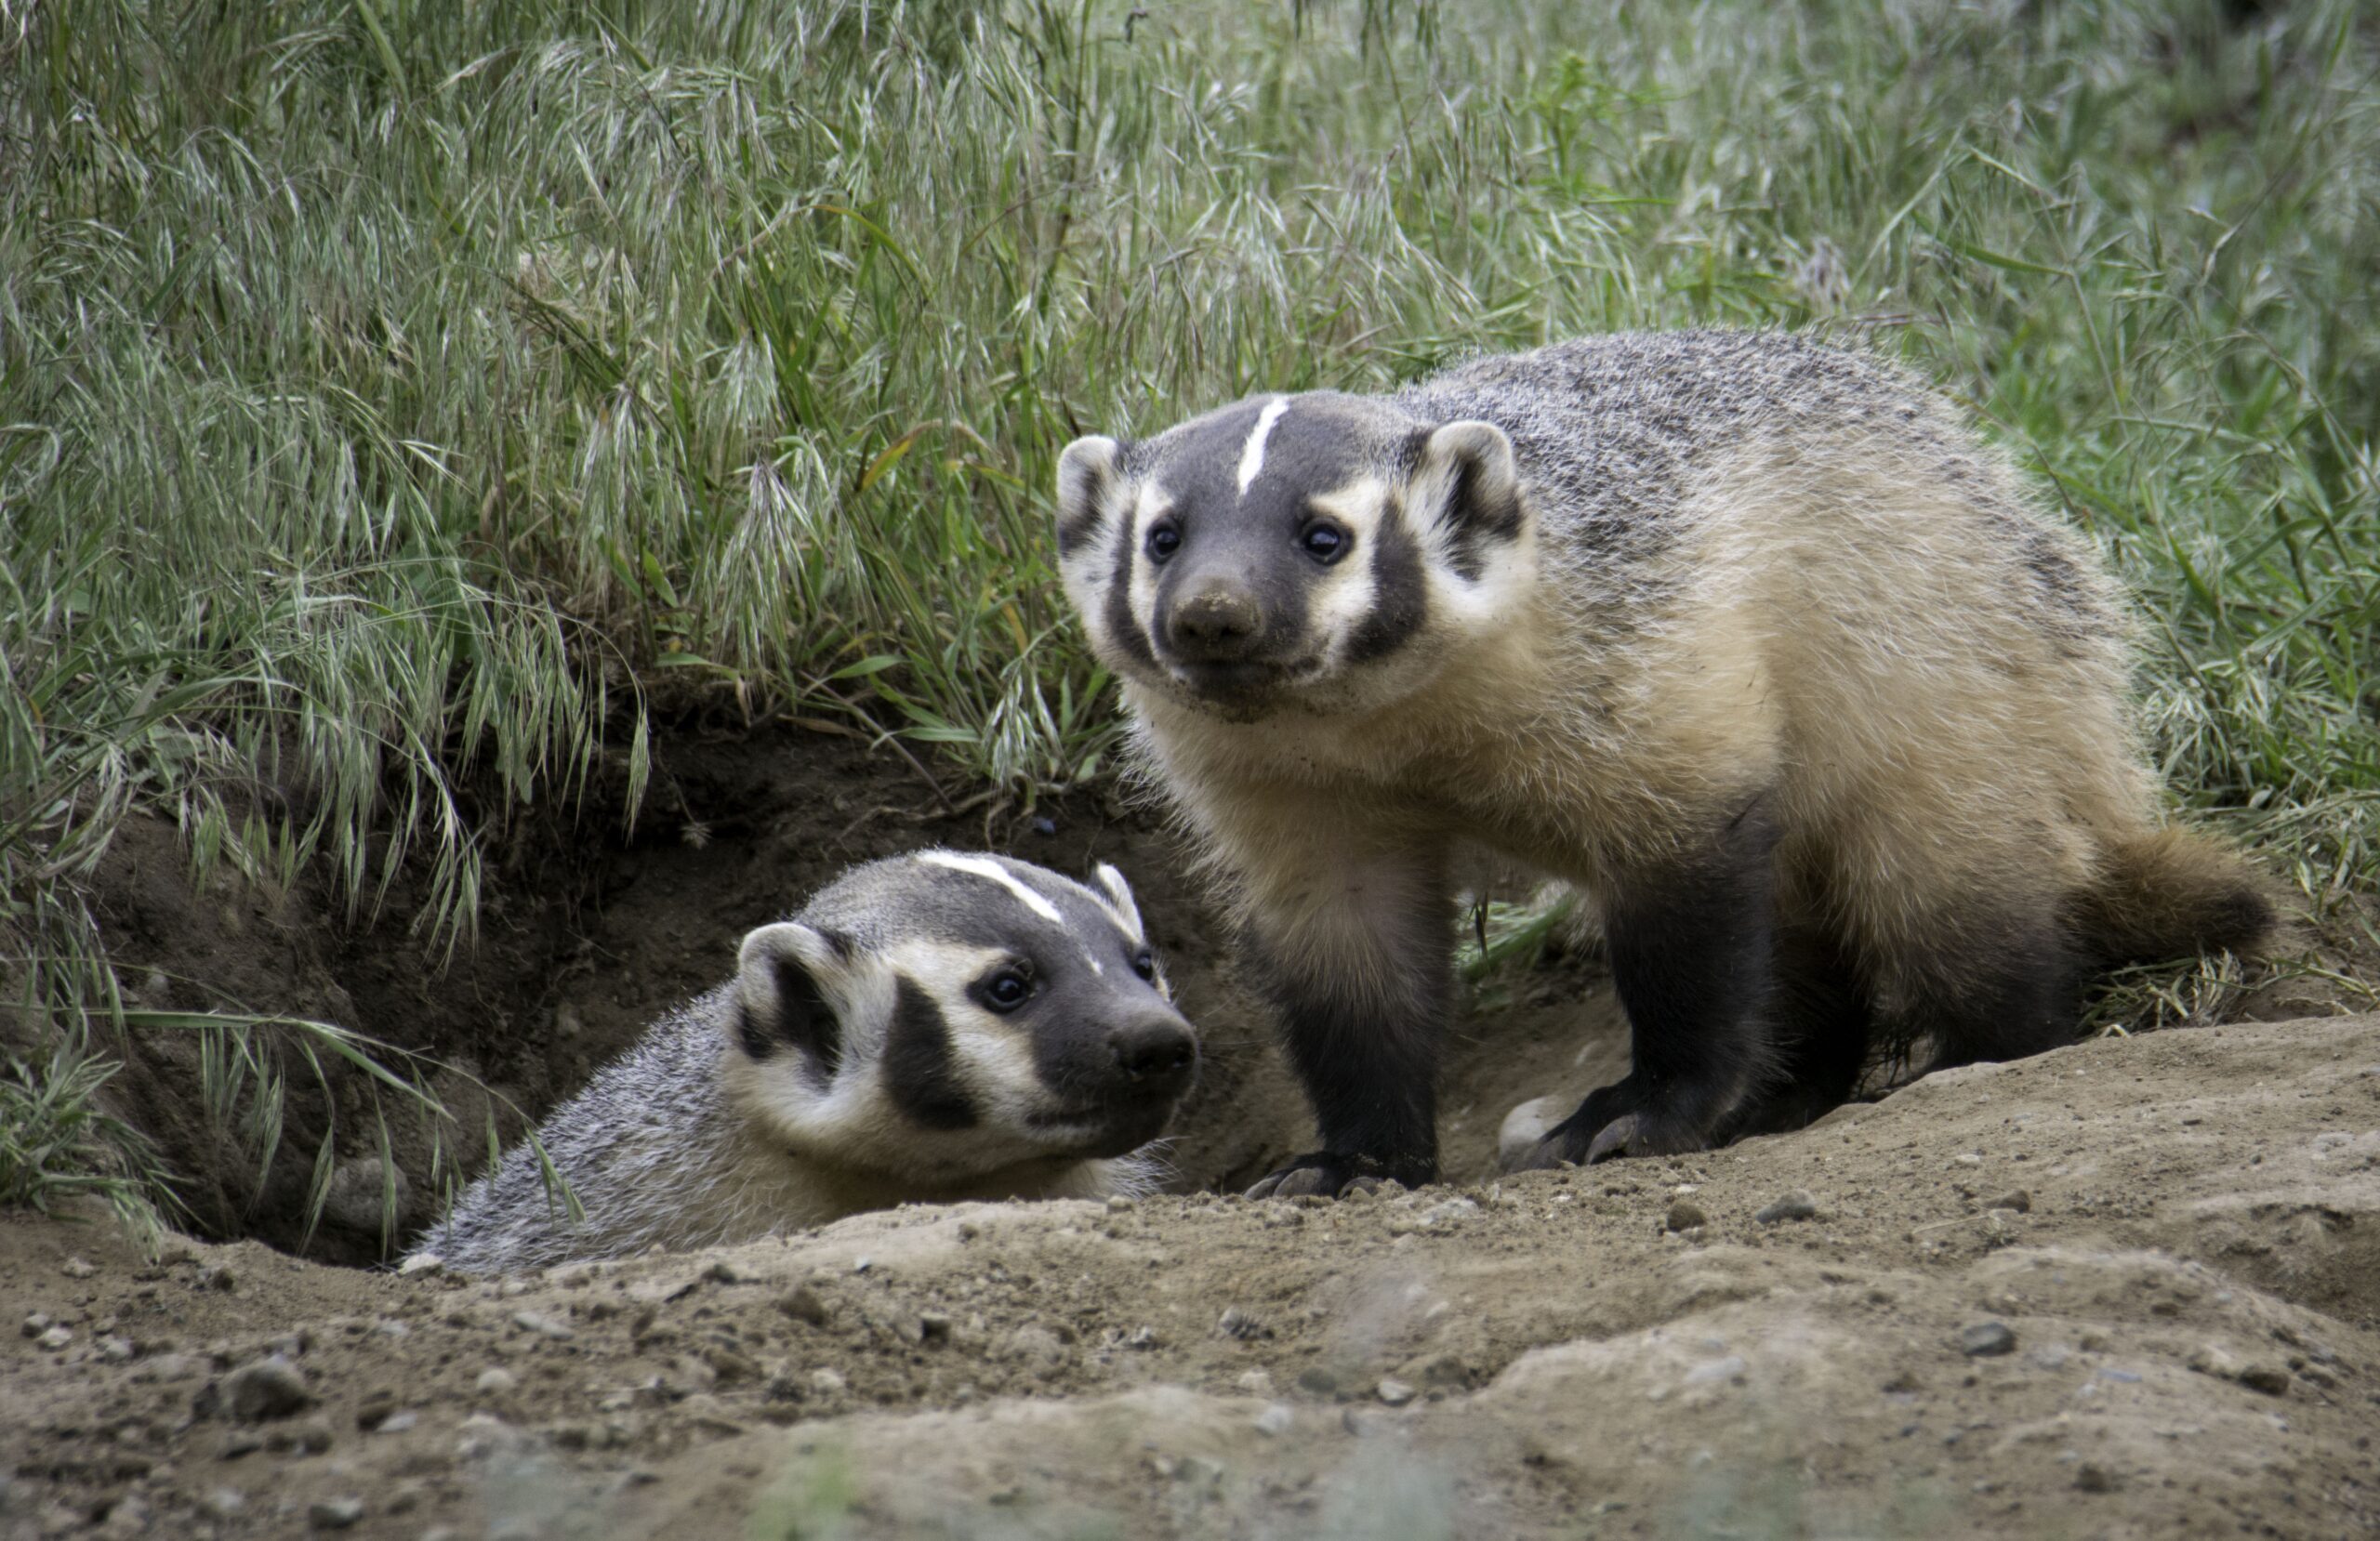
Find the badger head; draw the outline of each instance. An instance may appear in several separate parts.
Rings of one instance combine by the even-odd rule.
[[[729,1014],[730,1078],[741,1105],[772,1139],[806,1160],[931,1190],[1130,1152],[1157,1136],[1196,1072],[1196,1033],[1176,1009],[1125,878],[1103,863],[1086,887],[1040,867],[994,855],[930,850],[855,868],[821,893],[794,919],[755,929],[744,941]]]
[[[1508,623],[1534,580],[1534,522],[1509,439],[1487,421],[1421,422],[1376,399],[1316,392],[1249,399],[1134,444],[1097,436],[1076,440],[1061,455],[1058,477],[1058,538],[1064,584],[1103,660],[1129,679],[1193,709],[1246,721],[1288,709],[1327,714],[1370,710],[1421,688],[1464,645]]]

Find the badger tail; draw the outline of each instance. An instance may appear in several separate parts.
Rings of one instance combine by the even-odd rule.
[[[2104,846],[2096,882],[2074,899],[2074,918],[2082,939],[2104,968],[2165,960],[2224,950],[2249,956],[2272,936],[2277,925],[2276,889],[2226,844],[2186,829],[2165,828],[2123,835]]]

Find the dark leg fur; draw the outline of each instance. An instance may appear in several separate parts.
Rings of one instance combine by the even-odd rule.
[[[1616,986],[1632,1027],[1632,1071],[1622,1081],[1594,1092],[1518,1164],[1524,1169],[1628,1153],[1668,1153],[1708,1147],[1742,1098],[1767,1081],[1775,1055],[1767,1016],[1773,980],[1776,920],[1775,823],[1763,798],[1754,800],[1725,826],[1694,862],[1673,869],[1623,878],[1606,906],[1606,934]]]
[[[2081,993],[2085,970],[2075,946],[2060,926],[2046,917],[2034,922],[2006,921],[1971,927],[1944,940],[1956,951],[1913,1002],[1909,1024],[1912,1034],[1931,1035],[1936,1047],[1928,1070],[2030,1056],[2072,1042],[2079,1027]]]
[[[1352,1183],[1393,1179],[1415,1187],[1435,1179],[1437,1169],[1435,1083],[1441,1039],[1451,996],[1451,921],[1439,897],[1410,914],[1386,917],[1381,956],[1395,972],[1385,1003],[1370,1002],[1305,970],[1277,967],[1254,944],[1247,949],[1282,1021],[1286,1047],[1316,1112],[1323,1150],[1301,1157],[1253,1186],[1250,1197],[1336,1194]]]
[[[1865,1070],[1874,1025],[1870,994],[1852,956],[1839,941],[1811,927],[1790,927],[1780,930],[1776,944],[1776,981],[1770,1007],[1780,1066],[1776,1084],[1743,1106],[1727,1123],[1719,1141],[1800,1129],[1850,1098]]]

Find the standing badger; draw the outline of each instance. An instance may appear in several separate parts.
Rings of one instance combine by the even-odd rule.
[[[1097,1196],[1151,1187],[1154,1164],[1132,1153],[1158,1135],[1197,1067],[1195,1033],[1173,1007],[1125,878],[1102,863],[1090,889],[1039,867],[1000,857],[929,850],[858,866],[818,893],[794,919],[757,929],[743,939],[736,979],[668,1015],[544,1122],[538,1139],[585,1213],[575,1219],[548,1190],[536,1152],[522,1144],[466,1192],[418,1248],[464,1271],[508,1271],[629,1253],[657,1243],[674,1249],[738,1242],[912,1200]]]
[[[1436,1169],[1433,1081],[1450,992],[1452,875],[1461,851],[1484,850],[1547,870],[1593,896],[1633,1035],[1633,1069],[1550,1131],[1523,1166],[1697,1149],[1749,1131],[1795,1126],[1852,1091],[1871,1049],[1929,1043],[1935,1066],[2031,1054],[2070,1039],[2090,969],[2256,941],[2271,921],[2260,887],[2223,850],[2159,823],[2158,793],[2127,716],[2128,636],[2116,592],[2088,547],[2035,509],[2011,472],[1935,397],[1886,364],[1778,333],[1615,335],[1474,362],[1382,398],[1320,392],[1248,399],[1139,442],[1084,437],[1059,462],[1057,531],[1064,582],[1100,657],[1119,674],[1146,768],[1208,848],[1318,1117],[1323,1148],[1263,1179],[1256,1192],[1336,1192],[1359,1177],[1428,1180]]]

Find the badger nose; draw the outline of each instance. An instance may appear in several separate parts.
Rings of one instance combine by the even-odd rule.
[[[1138,1089],[1156,1091],[1169,1090],[1185,1079],[1197,1061],[1196,1039],[1177,1021],[1159,1019],[1123,1025],[1110,1031],[1106,1038],[1118,1072]]]
[[[1252,595],[1234,585],[1211,581],[1177,601],[1172,611],[1172,629],[1178,650],[1203,662],[1225,662],[1238,659],[1261,636],[1263,615]]]

